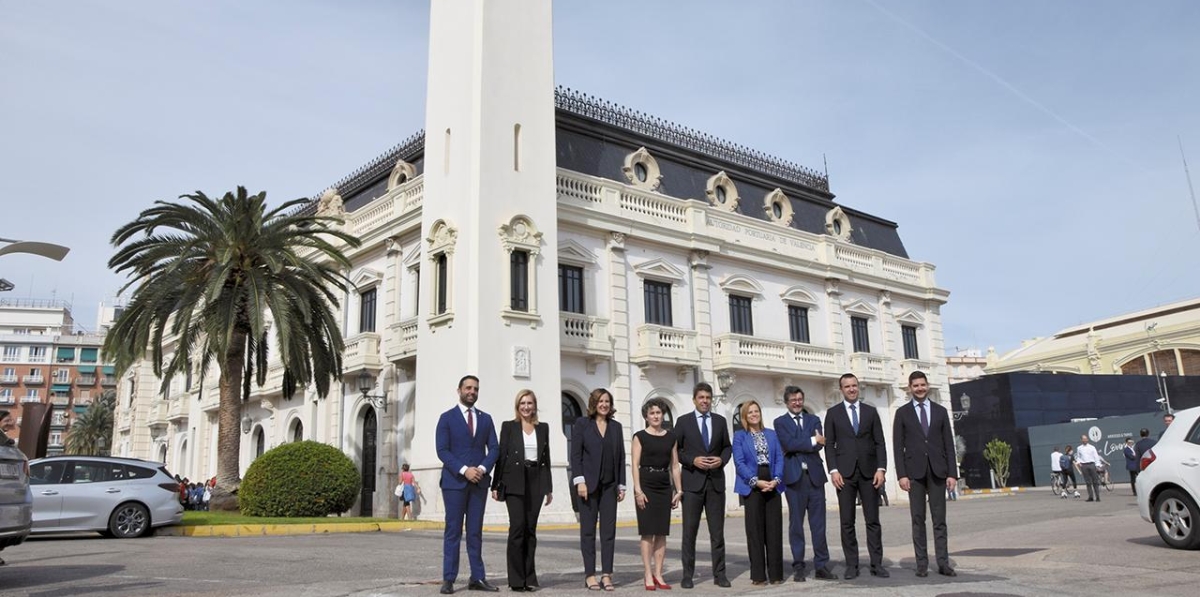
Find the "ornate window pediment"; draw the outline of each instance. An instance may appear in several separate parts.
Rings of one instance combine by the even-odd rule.
[[[914,310],[909,309],[896,316],[896,320],[899,322],[912,325],[918,327],[922,327],[925,322],[923,317]]]
[[[418,246],[414,246],[411,250],[407,251],[407,254],[403,258],[401,262],[402,266],[405,270],[412,270],[421,266],[421,253]]]
[[[825,220],[825,226],[827,234],[843,241],[849,242],[852,230],[849,218],[840,206],[832,209],[827,212]]]
[[[778,188],[768,193],[764,198],[763,210],[767,217],[773,222],[782,226],[790,226],[793,220],[794,212],[790,199],[785,195],[781,189]]]
[[[355,288],[361,291],[365,290],[373,286],[379,285],[382,281],[383,277],[382,273],[372,268],[364,267],[351,272],[350,279]]]
[[[661,183],[662,175],[656,160],[643,146],[627,155],[622,170],[629,183],[638,188],[653,191],[657,191]]]
[[[540,251],[543,236],[529,217],[522,215],[517,215],[512,218],[508,224],[501,225],[498,230],[504,250],[509,253],[516,249],[528,251],[532,255],[537,255]]]
[[[635,273],[641,277],[665,281],[675,282],[682,281],[685,276],[685,272],[672,264],[661,258],[657,258],[638,265],[634,267]]]
[[[861,299],[856,299],[844,307],[845,312],[869,318],[875,318],[877,315],[877,310],[867,302]]]
[[[389,176],[386,190],[390,191],[403,184],[414,179],[417,175],[416,169],[414,165],[401,159],[397,162]]]
[[[566,239],[559,242],[558,249],[558,262],[561,263],[581,267],[587,267],[595,265],[597,261],[597,257],[590,251],[580,243],[572,239]]]
[[[736,212],[740,198],[735,184],[725,172],[721,171],[707,180],[706,196],[710,204],[720,209],[730,212]]]
[[[429,235],[425,239],[429,246],[428,253],[431,257],[439,253],[444,252],[449,254],[453,253],[457,238],[457,230],[445,220],[439,219],[431,226]]]
[[[817,298],[805,287],[798,285],[790,287],[780,294],[781,299],[784,303],[798,305],[807,307],[811,310],[815,310],[819,305]]]
[[[725,277],[718,285],[727,293],[761,298],[764,292],[762,285],[752,278],[744,274],[732,274]]]

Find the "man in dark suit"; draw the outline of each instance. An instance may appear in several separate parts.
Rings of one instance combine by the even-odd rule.
[[[926,502],[933,522],[935,553],[939,574],[952,577],[957,575],[949,563],[946,515],[946,493],[955,489],[958,473],[955,458],[954,443],[949,414],[946,408],[928,399],[928,379],[922,371],[914,371],[909,376],[908,387],[913,399],[909,404],[899,408],[894,419],[893,445],[900,488],[909,493],[917,577],[928,576],[928,560],[926,526]]]
[[[1147,428],[1142,428],[1139,433],[1140,438],[1135,445],[1135,449],[1140,465],[1140,460],[1147,450],[1148,450],[1158,443],[1156,439],[1150,437],[1150,430]]]
[[[498,589],[487,582],[482,555],[482,526],[490,480],[489,475],[498,457],[498,444],[492,418],[475,408],[479,387],[479,379],[471,374],[461,379],[457,388],[459,404],[442,414],[436,426],[436,451],[443,465],[440,482],[446,514],[443,551],[443,582],[440,594],[452,594],[458,573],[461,542],[465,518],[467,549],[471,573],[468,590],[498,591]]]
[[[829,556],[826,534],[826,499],[824,485],[827,479],[820,453],[825,443],[820,417],[804,411],[804,393],[798,386],[786,386],[783,396],[789,412],[775,419],[773,426],[784,454],[784,473],[785,495],[789,508],[789,542],[793,558],[794,582],[805,582],[804,553],[805,549],[804,520],[807,513],[812,544],[815,579],[835,579],[827,567]]]
[[[825,454],[832,483],[837,490],[841,528],[841,540],[846,560],[845,580],[853,579],[859,575],[859,556],[855,525],[856,519],[856,499],[861,501],[867,532],[867,544],[870,561],[870,571],[873,576],[888,577],[889,573],[883,565],[883,553],[881,527],[879,519],[879,489],[885,483],[886,446],[880,418],[875,408],[859,401],[859,385],[855,375],[847,372],[838,381],[844,401],[827,409],[824,429],[826,433]]]
[[[711,545],[714,581],[717,586],[730,587],[725,568],[724,523],[725,501],[725,478],[723,469],[731,457],[731,442],[724,417],[711,412],[712,386],[701,381],[693,389],[694,412],[684,415],[676,421],[675,430],[678,436],[678,452],[682,470],[683,499],[682,504],[683,529],[682,546],[683,575],[680,586],[689,589],[693,587],[696,541],[702,511],[707,519]]]

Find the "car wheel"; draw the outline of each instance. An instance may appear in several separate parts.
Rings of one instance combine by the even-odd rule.
[[[1167,545],[1179,549],[1195,549],[1200,547],[1200,533],[1196,526],[1200,519],[1200,513],[1194,500],[1184,491],[1177,489],[1167,489],[1157,496],[1153,508],[1153,517],[1157,531]]]
[[[119,505],[110,516],[108,530],[114,536],[118,538],[136,538],[144,535],[150,529],[150,519],[148,510],[140,504],[130,502]]]

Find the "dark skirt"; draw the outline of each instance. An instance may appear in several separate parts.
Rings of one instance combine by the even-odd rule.
[[[644,536],[648,535],[663,536],[669,535],[671,520],[671,499],[672,495],[670,475],[666,469],[652,469],[644,468],[640,471],[640,487],[648,501],[645,509],[637,508],[638,534]]]

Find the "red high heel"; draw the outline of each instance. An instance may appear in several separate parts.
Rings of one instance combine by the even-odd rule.
[[[649,584],[644,584],[644,587],[646,591],[655,591],[657,586]]]
[[[653,578],[657,589],[664,590],[670,590],[672,589],[671,585],[666,584],[665,582],[657,578]]]

